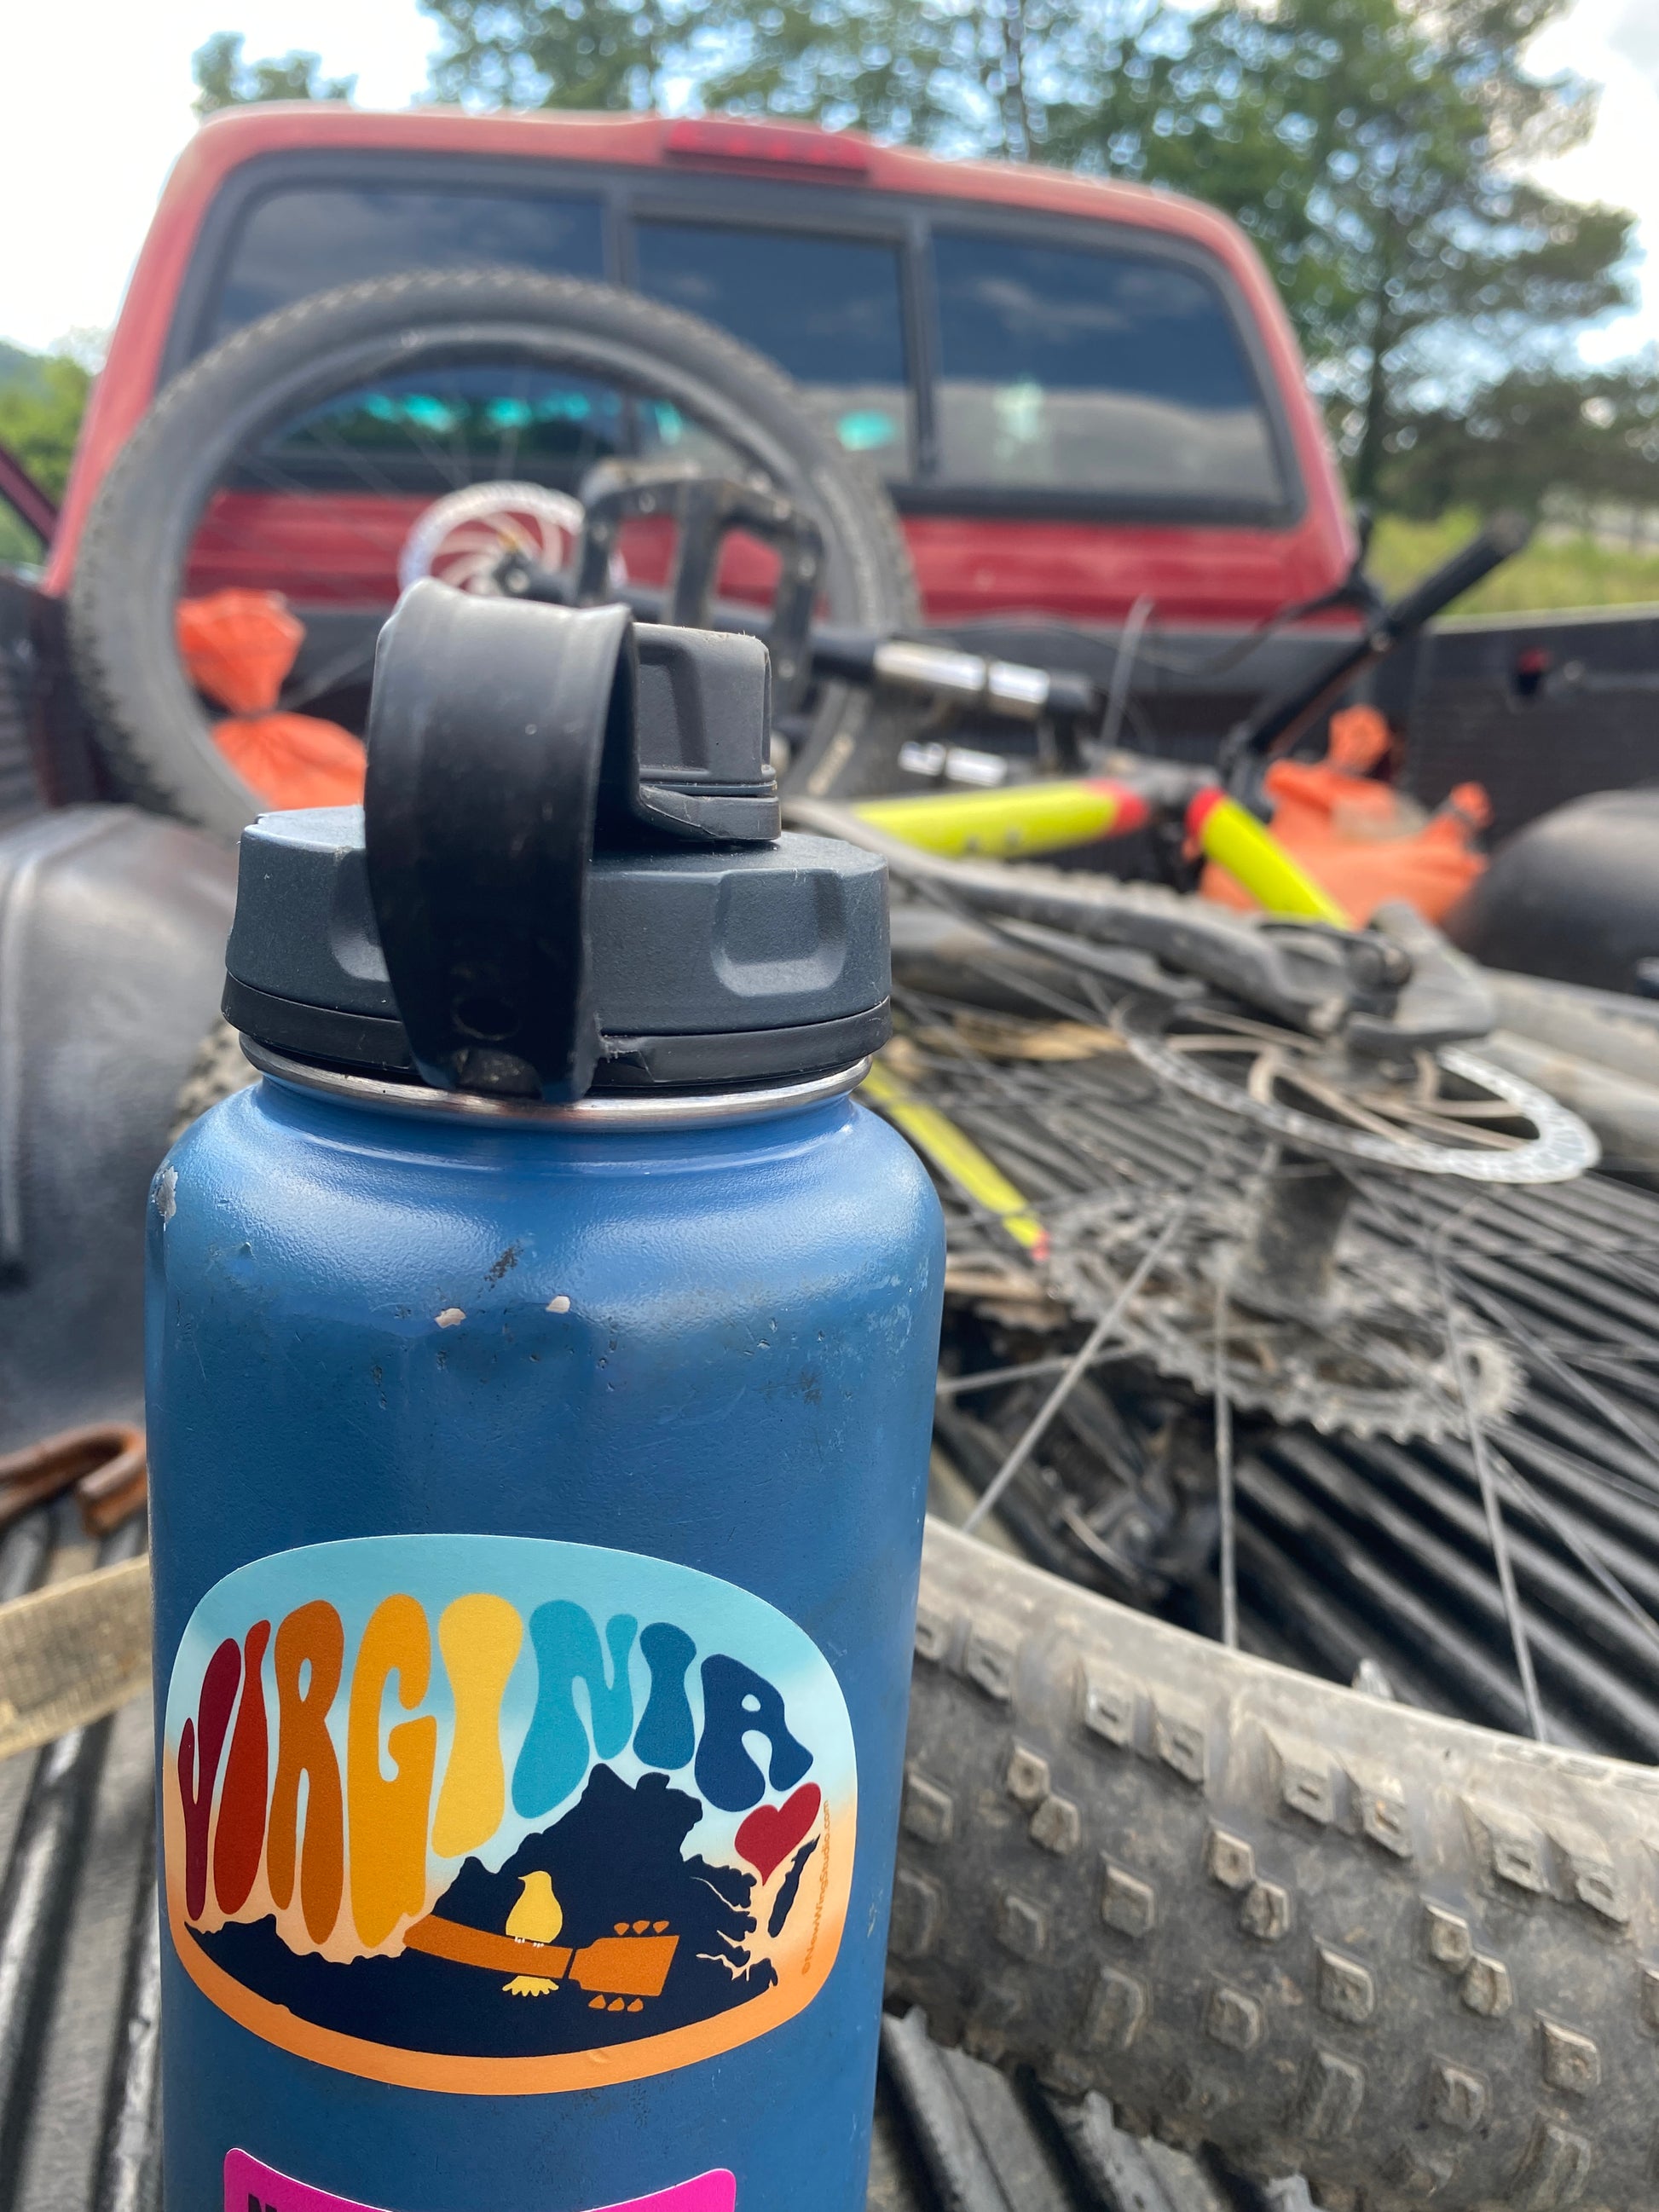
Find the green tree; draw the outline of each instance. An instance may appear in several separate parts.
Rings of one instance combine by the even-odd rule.
[[[1051,143],[1075,138],[1105,83],[1146,26],[1158,20],[1166,0],[1085,0],[1080,8],[1048,0],[965,4],[963,0],[420,0],[446,33],[431,76],[435,94],[480,105],[642,110],[689,88],[697,105],[720,112],[818,120],[951,153],[1047,157]]]
[[[1087,147],[1089,132],[1115,84],[1143,46],[1174,35],[1163,0],[1085,0],[1081,6],[1034,0],[963,5],[949,0],[778,0],[756,12],[734,3],[725,10],[725,37],[700,86],[706,103],[737,113],[793,117],[859,128],[945,153],[1101,165]]]
[[[699,9],[688,0],[420,0],[423,9],[441,25],[446,40],[431,69],[435,95],[477,106],[588,109],[646,109],[661,102],[670,76],[693,71]]]
[[[1177,47],[1145,56],[1136,76],[1109,89],[1100,115],[1064,149],[1075,161],[1190,191],[1234,214],[1266,254],[1318,378],[1334,397],[1357,493],[1369,499],[1381,491],[1390,439],[1437,379],[1471,386],[1471,365],[1559,355],[1566,331],[1627,298],[1619,266],[1628,252],[1632,218],[1619,210],[1569,204],[1519,174],[1529,160],[1577,142],[1593,122],[1595,93],[1572,76],[1539,77],[1526,66],[1524,47],[1564,0],[1446,0],[1410,8],[1399,0],[1285,0],[1267,12],[1227,0],[1195,18]]]
[[[1380,478],[1382,503],[1392,511],[1431,520],[1456,507],[1487,511],[1509,503],[1538,510],[1552,494],[1567,490],[1583,501],[1638,508],[1659,507],[1659,356],[1607,369],[1565,373],[1548,365],[1510,371],[1462,404],[1426,407],[1395,426]]]
[[[244,35],[222,31],[210,37],[192,57],[192,74],[198,92],[193,106],[199,118],[232,106],[276,100],[349,100],[356,92],[356,77],[326,78],[322,75],[320,57],[313,52],[293,51],[281,57],[244,61]]]
[[[62,496],[92,377],[88,366],[65,354],[36,356],[7,347],[7,359],[0,364],[0,441],[54,499]]]

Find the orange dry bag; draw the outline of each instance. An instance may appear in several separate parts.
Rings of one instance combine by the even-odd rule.
[[[187,672],[198,690],[233,712],[212,731],[218,750],[264,801],[276,810],[361,802],[366,758],[362,743],[336,723],[317,717],[275,710],[281,686],[297,654],[306,632],[278,592],[228,588],[201,599],[180,601],[176,612],[177,638]]]

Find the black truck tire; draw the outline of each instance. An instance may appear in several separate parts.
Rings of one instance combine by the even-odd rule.
[[[665,398],[724,438],[823,526],[827,552],[824,594],[833,619],[860,626],[902,626],[917,619],[914,575],[896,514],[880,483],[843,452],[791,380],[763,357],[699,319],[612,287],[498,268],[396,275],[313,295],[236,331],[168,385],[126,445],[100,486],[79,547],[70,596],[70,631],[75,667],[110,765],[125,791],[143,803],[234,836],[258,809],[250,789],[212,744],[209,719],[185,676],[174,641],[174,609],[197,522],[233,459],[264,429],[384,373],[404,375],[459,347],[502,348],[514,357]],[[829,742],[851,750],[869,705],[867,694],[823,686],[809,749],[816,757]]]
[[[1237,1653],[1107,1601],[931,1522],[922,1583],[889,1969],[890,1996],[923,2006],[934,2036],[1007,2066],[1027,2066],[1064,2096],[1103,2090],[1127,2127],[1190,2145],[1209,2141],[1261,2177],[1305,2172],[1326,2204],[1379,2212],[1495,2206],[1635,2212],[1659,2203],[1659,1775],[1611,1760],[1544,1747],[1346,1690]]]

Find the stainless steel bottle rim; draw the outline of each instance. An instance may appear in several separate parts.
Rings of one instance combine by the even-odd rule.
[[[560,1128],[573,1132],[665,1131],[761,1120],[831,1100],[853,1090],[870,1069],[869,1055],[848,1066],[810,1078],[717,1092],[693,1094],[612,1093],[564,1104],[455,1092],[328,1069],[289,1056],[243,1036],[240,1048],[259,1073],[283,1083],[369,1108],[419,1117],[508,1127]]]

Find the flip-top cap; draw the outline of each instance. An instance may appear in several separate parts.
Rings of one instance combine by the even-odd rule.
[[[409,593],[383,635],[371,708],[366,806],[266,814],[244,832],[223,1011],[246,1035],[279,1051],[338,1068],[501,1095],[571,1098],[590,1089],[701,1088],[785,1080],[855,1063],[889,1035],[889,957],[884,864],[836,840],[779,834],[775,784],[766,759],[769,672],[757,641],[658,625],[635,629],[622,608],[573,611],[466,597],[425,582]]]

